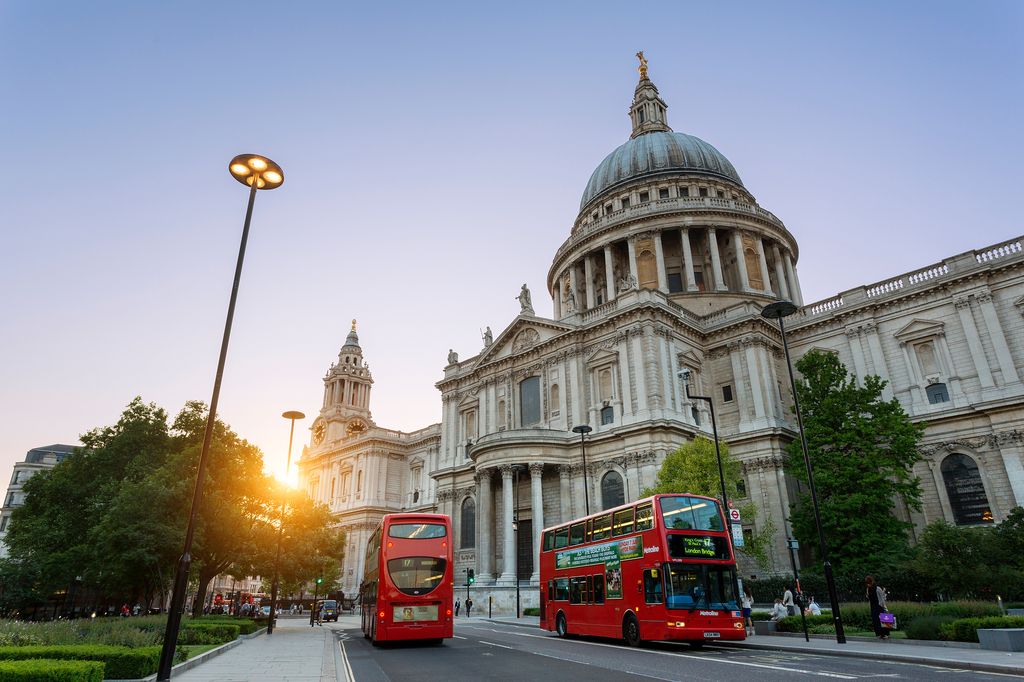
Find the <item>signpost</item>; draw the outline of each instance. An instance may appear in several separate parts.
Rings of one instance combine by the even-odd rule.
[[[742,530],[740,510],[730,507],[728,511],[731,524],[731,535],[733,539],[734,547],[744,547],[744,539]]]

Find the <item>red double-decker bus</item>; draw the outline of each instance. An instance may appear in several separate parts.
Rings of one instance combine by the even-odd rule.
[[[744,640],[746,631],[737,599],[735,559],[720,504],[713,498],[684,494],[661,494],[544,530],[540,564],[541,595],[541,627],[565,637],[571,634],[619,638],[636,647],[646,640],[688,641],[697,646],[713,640]]]
[[[428,514],[390,514],[384,516],[381,523],[371,536],[366,550],[364,577],[360,587],[360,598],[363,634],[373,642],[422,639],[434,640],[439,644],[453,636],[452,604],[453,600],[453,574],[450,518],[446,515]]]

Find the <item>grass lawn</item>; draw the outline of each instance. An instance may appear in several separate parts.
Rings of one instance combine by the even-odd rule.
[[[206,645],[180,645],[176,648],[186,650],[188,653],[188,659],[190,660],[201,654],[223,645],[217,644],[208,644]]]

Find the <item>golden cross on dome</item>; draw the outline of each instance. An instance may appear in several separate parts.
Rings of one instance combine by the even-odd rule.
[[[357,323],[356,319],[352,319],[351,324],[351,331],[354,332],[356,331],[356,323]]]
[[[640,51],[635,54],[640,63],[638,69],[640,76],[640,80],[648,80],[648,62],[644,55],[643,51]]]

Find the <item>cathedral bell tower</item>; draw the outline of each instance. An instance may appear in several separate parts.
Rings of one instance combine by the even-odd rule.
[[[333,362],[323,380],[325,385],[323,405],[319,416],[313,425],[313,446],[318,447],[324,443],[360,435],[374,424],[369,408],[371,391],[373,382],[369,367],[363,360],[363,355],[356,330],[356,320],[352,319],[351,329],[339,353],[337,364]]]

